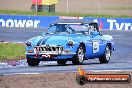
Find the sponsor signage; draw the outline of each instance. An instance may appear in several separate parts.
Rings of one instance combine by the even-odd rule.
[[[57,16],[26,16],[12,15],[0,15],[0,27],[24,27],[29,28],[27,27],[34,28],[47,28],[49,24],[50,24],[54,21],[60,18]]]
[[[105,31],[105,29],[114,30],[132,30],[132,18],[94,18],[90,17],[92,18],[88,17],[84,17],[84,19],[90,20],[94,20],[94,21],[99,23],[99,25],[100,29],[104,29]]]
[[[81,65],[78,69],[78,73],[76,75],[76,80],[79,85],[83,85],[87,83],[91,83],[89,84],[94,83],[99,83],[103,84],[104,82],[104,84],[115,83],[121,84],[124,83],[125,84],[126,83],[127,84],[131,82],[131,76],[128,74],[94,74],[96,73],[92,74],[87,72],[86,74],[86,71],[81,69]]]
[[[98,23],[99,24],[99,28],[105,30],[132,30],[132,18],[101,18],[85,17],[74,17],[58,16],[28,16],[12,15],[0,15],[0,27],[24,27],[29,28],[27,27],[36,28],[47,28],[49,24],[50,24],[56,20],[61,19],[79,19],[92,20]]]

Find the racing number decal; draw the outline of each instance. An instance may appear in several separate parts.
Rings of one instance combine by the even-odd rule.
[[[95,41],[93,43],[93,53],[95,53],[99,52],[99,42]]]

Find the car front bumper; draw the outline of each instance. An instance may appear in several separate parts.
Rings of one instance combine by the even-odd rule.
[[[63,53],[59,54],[49,53],[37,53],[39,54],[33,53],[26,53],[26,58],[31,59],[37,59],[45,61],[56,61],[62,59],[70,59],[77,53],[73,53],[69,52],[71,53]],[[46,56],[51,55],[53,55],[53,57],[48,58],[50,57],[43,57],[43,55],[48,55]]]

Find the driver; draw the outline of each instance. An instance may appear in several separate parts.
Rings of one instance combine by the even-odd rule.
[[[62,25],[57,26],[57,32],[66,32],[67,28],[66,29],[66,25],[62,24]]]

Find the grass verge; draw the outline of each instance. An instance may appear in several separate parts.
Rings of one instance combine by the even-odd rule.
[[[0,58],[1,62],[3,60],[19,60],[23,58],[25,58],[25,45],[20,44],[8,43],[0,43]]]
[[[132,18],[132,16],[123,15],[117,16],[110,15],[106,15],[100,14],[102,15],[96,14],[86,14],[72,13],[67,14],[65,13],[61,13],[47,12],[39,12],[35,13],[37,12],[27,11],[21,11],[7,10],[0,10],[0,14],[6,14],[19,15],[29,15],[34,16],[32,15],[46,16],[74,16],[87,17],[98,17],[102,18],[100,17],[114,18]]]

